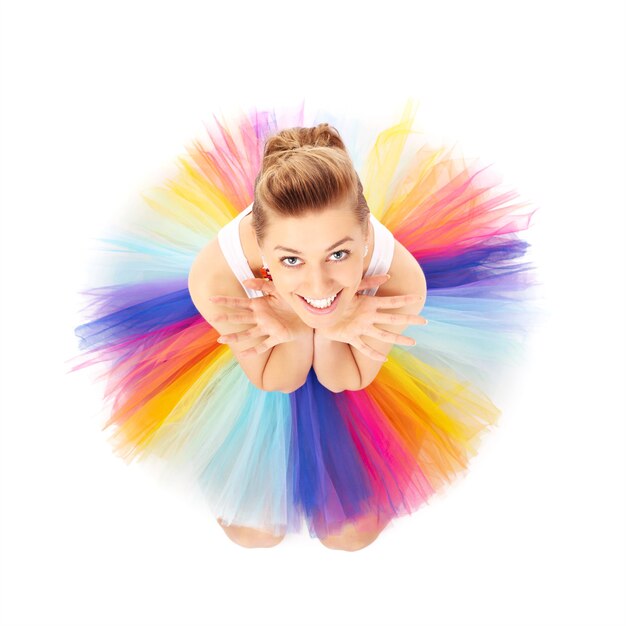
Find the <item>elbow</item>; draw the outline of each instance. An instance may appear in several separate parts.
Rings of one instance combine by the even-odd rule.
[[[333,385],[323,384],[324,387],[329,391],[333,393],[340,393],[345,390],[337,387],[331,386]]]
[[[359,380],[359,382],[352,385],[349,385],[344,389],[341,391],[358,391],[363,389],[363,388],[368,385],[363,384],[362,378],[360,375]]]
[[[335,378],[328,378],[324,376],[322,378],[316,371],[317,379],[320,384],[330,391],[337,394],[346,391],[357,391],[363,388],[360,375],[358,381],[339,381]]]
[[[297,385],[292,386],[287,386],[289,387],[284,386],[279,388],[275,388],[267,389],[269,388],[264,388],[265,391],[269,391],[280,392],[286,394],[290,394],[294,392],[301,387],[303,386],[301,385]]]
[[[275,387],[263,385],[262,390],[269,392],[279,392],[287,394],[291,393],[300,387],[292,387],[294,388],[282,386],[283,387]]]
[[[304,385],[306,381],[306,376],[303,380],[299,380],[293,383],[289,384],[274,385],[268,384],[263,384],[260,388],[265,391],[269,391],[280,392],[285,394],[289,394],[294,392],[299,389]]]
[[[354,386],[334,386],[331,384],[325,384],[324,382],[323,386],[327,389],[333,393],[341,393],[345,391],[357,391],[363,389],[364,387],[360,385]]]
[[[303,386],[304,385],[295,385],[297,386],[293,386],[277,390],[285,394],[289,394],[293,393]]]
[[[319,374],[316,373],[318,382],[325,388],[329,391],[333,393],[340,393],[346,390],[345,385],[336,385],[332,379],[328,380],[320,378]]]
[[[290,386],[284,387],[280,391],[287,394],[292,393],[304,386],[308,378],[309,371],[308,369],[304,376],[297,380]]]
[[[342,393],[345,391],[359,391],[365,387],[347,387],[344,389],[338,388],[334,388],[326,387],[326,385],[324,385],[328,391],[332,391],[334,393]]]
[[[262,382],[256,386],[263,391],[270,392],[275,392],[277,391],[284,392],[284,386],[276,385],[270,383]]]

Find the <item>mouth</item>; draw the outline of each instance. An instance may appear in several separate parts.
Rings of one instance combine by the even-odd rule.
[[[326,315],[331,313],[337,308],[340,297],[344,289],[341,289],[334,297],[333,301],[327,306],[315,306],[309,303],[305,298],[298,294],[296,294],[303,304],[306,310],[311,313],[315,315]]]

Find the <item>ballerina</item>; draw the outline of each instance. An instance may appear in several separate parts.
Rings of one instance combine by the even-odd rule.
[[[221,335],[216,341],[228,344],[251,382],[261,390],[292,393],[304,385],[312,367],[320,383],[334,393],[360,390],[372,383],[393,344],[415,345],[415,340],[400,334],[410,324],[426,324],[426,320],[418,314],[425,303],[426,279],[418,262],[369,211],[358,178],[338,131],[325,122],[314,127],[285,129],[267,139],[262,168],[256,182],[255,201],[199,253],[189,272],[189,292],[198,311]],[[255,545],[255,534],[263,545],[277,542],[255,528],[227,528],[230,538],[245,546]],[[334,546],[364,547],[351,524],[348,531],[340,531],[327,540]],[[370,275],[381,266],[390,273]],[[245,264],[257,278],[246,278]],[[248,296],[244,287],[262,294]],[[365,290],[378,291],[378,295],[365,295]],[[363,535],[373,541],[370,530]]]
[[[86,355],[76,368],[99,364],[106,369],[105,397],[113,407],[103,429],[111,429],[110,442],[120,459],[153,463],[165,481],[180,474],[201,495],[215,519],[234,542],[247,547],[269,547],[306,525],[309,534],[330,548],[353,551],[371,544],[392,520],[414,512],[466,472],[483,436],[502,413],[487,395],[518,360],[533,319],[529,299],[534,280],[523,257],[529,245],[518,237],[533,214],[517,212],[529,203],[509,202],[519,194],[501,190],[487,167],[477,167],[437,147],[410,144],[421,135],[412,129],[413,112],[407,107],[398,123],[379,133],[364,160],[355,140],[328,123],[329,116],[304,125],[302,109],[278,123],[274,112],[259,111],[237,120],[234,130],[219,124],[209,146],[194,141],[177,177],[145,196],[149,209],[108,238],[104,258],[90,269],[86,321],[74,330]]]

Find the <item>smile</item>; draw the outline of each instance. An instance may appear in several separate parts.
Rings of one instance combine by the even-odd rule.
[[[343,290],[341,290],[336,294],[329,298],[321,300],[309,299],[297,294],[309,312],[316,314],[326,314],[332,312],[337,307],[337,303]]]

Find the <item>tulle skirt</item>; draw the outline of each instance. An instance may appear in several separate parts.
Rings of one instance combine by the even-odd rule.
[[[398,122],[380,131],[366,121],[339,119],[326,112],[307,117],[303,107],[283,111],[255,110],[227,121],[214,119],[203,138],[195,140],[178,160],[178,174],[149,191],[96,246],[88,283],[80,291],[85,303],[75,335],[81,340],[72,371],[91,366],[103,372],[108,418],[103,426],[114,452],[126,461],[156,461],[166,472],[181,475],[203,496],[212,515],[229,525],[241,525],[277,534],[300,532],[304,525],[312,538],[339,533],[344,524],[368,519],[383,523],[414,512],[433,495],[464,475],[484,436],[498,421],[501,411],[490,398],[499,386],[513,382],[515,369],[523,366],[523,345],[540,312],[532,291],[540,283],[527,256],[528,243],[521,238],[535,210],[503,186],[490,167],[470,162],[452,149],[431,145],[425,133],[414,128],[415,106],[409,101]],[[252,201],[254,180],[260,168],[265,137],[284,127],[313,125],[325,121],[339,128],[361,179],[370,210],[417,259],[426,275],[428,294],[422,314],[430,323],[408,327],[402,334],[415,338],[416,346],[394,345],[375,380],[363,390],[334,393],[323,387],[312,368],[304,385],[292,393],[261,391],[250,383],[228,346],[217,343],[218,332],[197,312],[187,289],[187,273],[199,250]]]

